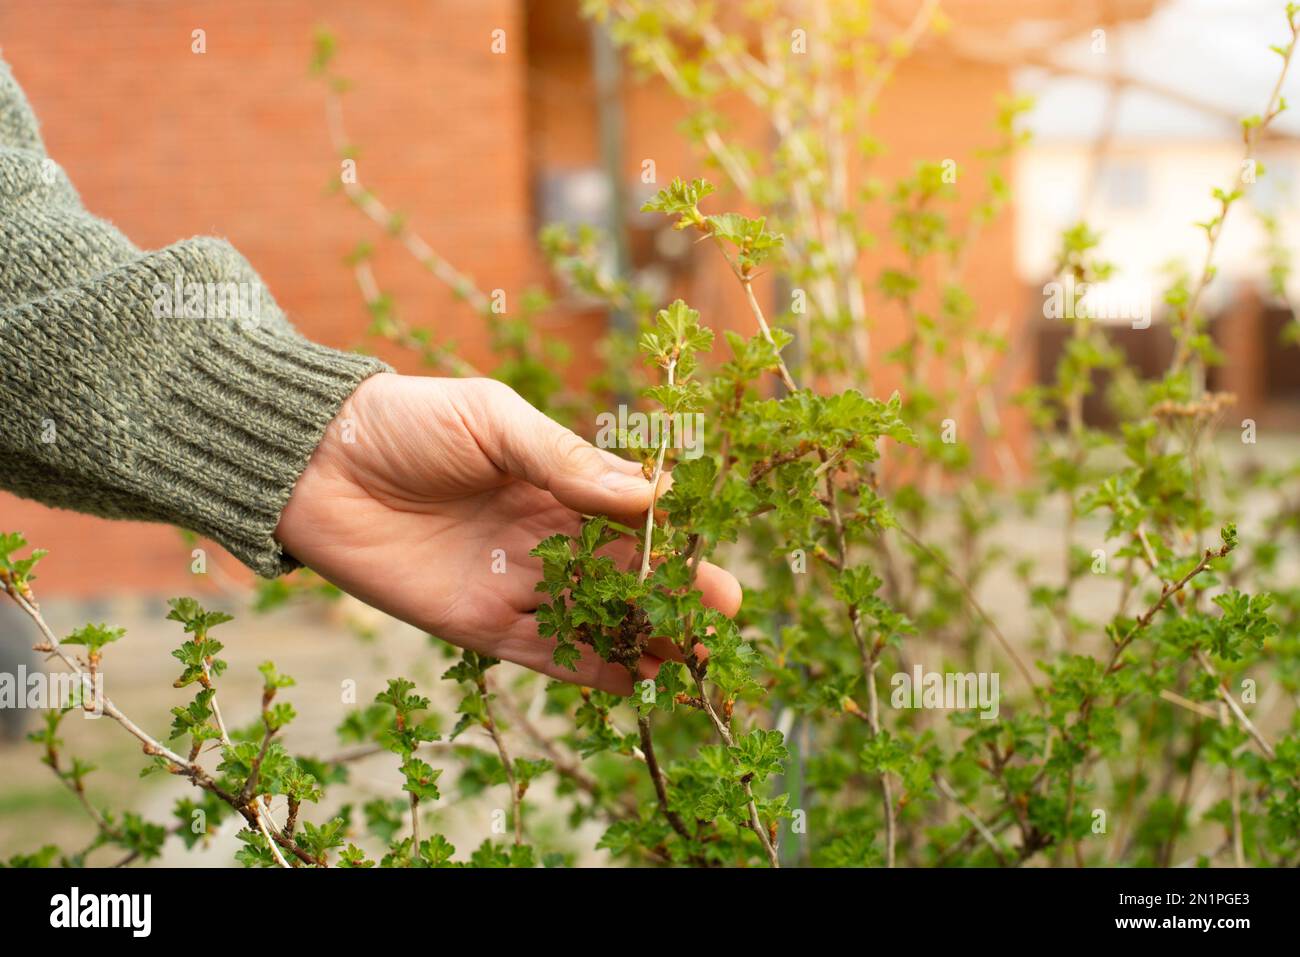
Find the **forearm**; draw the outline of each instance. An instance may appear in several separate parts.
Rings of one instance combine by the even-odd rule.
[[[290,567],[273,536],[280,512],[330,421],[361,379],[386,367],[376,359],[318,347],[296,334],[243,256],[222,240],[193,238],[156,252],[139,251],[113,226],[86,213],[64,173],[46,157],[29,108],[4,65],[0,63],[0,417],[0,485],[48,504],[113,517],[163,521],[185,526],[214,539],[261,574],[272,575]]]

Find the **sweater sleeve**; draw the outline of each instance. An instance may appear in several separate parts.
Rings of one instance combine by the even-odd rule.
[[[140,251],[112,225],[87,213],[62,169],[46,155],[34,117],[7,64],[0,60],[0,487],[53,506],[110,517],[173,523],[214,539],[260,575],[271,577],[297,566],[272,535],[299,475],[343,402],[363,379],[388,367],[374,358],[324,348],[297,335],[246,260],[224,240],[194,237],[158,251]]]

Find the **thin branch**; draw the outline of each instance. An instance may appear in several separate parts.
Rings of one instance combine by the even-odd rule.
[[[747,807],[749,815],[749,827],[757,836],[768,858],[771,867],[779,868],[780,864],[776,846],[766,828],[763,827],[758,811],[750,780],[742,777],[742,787],[747,799]],[[714,727],[719,738],[728,749],[734,747],[734,739],[728,726],[718,714],[704,687],[702,674],[693,659],[688,659],[687,664],[695,681],[704,710]]]
[[[250,793],[255,784],[255,779],[260,768],[261,759],[270,740],[269,731],[263,742],[262,750],[254,764],[249,778],[237,799],[241,804],[251,808],[257,823],[257,828],[263,836],[278,866],[285,868],[290,867],[280,850],[265,819],[268,816],[265,807],[259,806],[254,796]],[[210,661],[206,656],[202,662],[203,686],[213,692],[210,703],[223,745],[227,748],[234,748],[217,703],[216,691],[211,682]]]
[[[194,785],[215,795],[242,815],[252,829],[262,830],[261,818],[255,809],[248,805],[241,805],[236,797],[225,790],[199,765],[181,756],[144,731],[128,717],[106,696],[100,696],[97,700],[101,710],[140,742],[146,755],[163,758],[169,765],[172,772],[188,778]],[[66,652],[58,638],[49,627],[34,600],[24,595],[12,581],[5,577],[0,583],[19,606],[34,622],[44,639],[43,648],[59,658],[82,682],[83,694],[88,690],[94,694],[89,675],[75,658]],[[277,844],[292,853],[304,863],[314,865],[319,863],[293,842],[273,833],[268,839],[272,845]]]
[[[1207,230],[1207,243],[1203,263],[1195,285],[1180,310],[1179,321],[1183,329],[1171,367],[1171,371],[1180,372],[1192,356],[1192,333],[1198,307],[1205,290],[1215,275],[1213,260],[1225,221],[1234,199],[1223,198],[1221,202],[1220,211]],[[1254,162],[1260,136],[1282,110],[1281,91],[1293,57],[1300,34],[1300,28],[1295,20],[1289,19],[1292,36],[1282,55],[1283,64],[1258,123],[1245,128],[1243,136],[1246,145],[1240,167]],[[1225,195],[1236,197],[1236,189]]]
[[[879,647],[868,648],[858,607],[850,602],[848,609],[852,635],[859,654],[861,668],[868,695],[868,707],[867,718],[873,739],[878,738],[882,731],[878,692],[875,678],[879,652]],[[892,783],[888,771],[882,771],[880,775],[885,828],[886,868],[894,868],[896,860],[896,810],[893,797]],[[824,476],[829,513],[835,538],[839,567],[846,568],[849,560],[847,541],[833,479],[834,472],[830,471]],[[829,459],[823,455],[824,467]]]
[[[647,510],[644,529],[644,540],[638,581],[643,582],[649,577],[653,550],[654,516],[669,440],[668,430],[664,428],[650,480],[652,491],[652,500]],[[675,377],[678,355],[674,351],[665,368],[667,386],[672,387],[675,383]]]
[[[624,820],[636,817],[638,812],[636,801],[630,794],[612,795],[606,793],[597,780],[585,772],[576,758],[560,750],[550,736],[537,727],[509,696],[503,694],[498,699],[511,722],[521,730],[546,756],[558,774],[571,782],[600,804],[602,811],[613,820]],[[617,801],[613,806],[604,802]]]
[[[1159,697],[1196,714],[1203,718],[1214,719],[1219,718],[1216,710],[1200,702],[1190,700],[1168,689],[1161,689]]]
[[[1002,848],[997,839],[975,812],[962,800],[960,796],[944,777],[936,772],[932,777],[939,790],[955,804],[961,814],[970,822],[974,829],[990,848],[996,859],[1005,867],[1006,862]]]
[[[1203,650],[1197,649],[1195,653],[1198,662],[1206,673],[1215,680],[1217,692],[1240,724],[1270,761],[1275,760],[1276,755],[1274,749],[1246,714],[1227,688]]]
[[[381,228],[393,235],[403,244],[414,258],[480,314],[486,314],[490,308],[490,300],[475,284],[472,279],[435,252],[425,240],[392,212],[376,197],[361,186],[355,178],[339,177],[344,194],[352,203]],[[351,159],[351,145],[345,133],[341,95],[327,80],[326,114],[328,130],[335,151],[341,160]]]
[[[645,755],[647,768],[654,787],[659,808],[673,830],[689,844],[693,842],[693,837],[678,813],[670,808],[668,799],[666,778],[658,763],[654,747],[649,715],[638,713],[638,726],[642,750]]]
[[[999,644],[1012,660],[1032,690],[1037,690],[1037,682],[1028,666],[992,618],[979,602],[969,584],[935,551],[927,545],[916,535],[902,525],[894,525],[895,529],[913,545],[927,554],[956,583],[971,606],[987,624]]]
[[[485,675],[480,674],[477,681],[484,706],[484,726],[494,742],[510,790],[514,833],[515,846],[523,845],[522,798],[516,778],[512,761],[505,745],[503,736],[495,718],[489,699],[490,695],[488,683]]]
[[[799,391],[778,350],[763,312],[753,292],[751,276],[738,273],[749,305],[764,338],[774,349],[776,355],[777,369],[783,383],[790,393]]]

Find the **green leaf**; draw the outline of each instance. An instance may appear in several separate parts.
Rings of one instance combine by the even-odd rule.
[[[98,654],[104,646],[120,639],[126,633],[124,628],[111,628],[103,624],[87,624],[62,640],[62,644],[84,646],[93,654]]]

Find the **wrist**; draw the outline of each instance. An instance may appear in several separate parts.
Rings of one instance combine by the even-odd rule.
[[[306,530],[320,525],[322,502],[327,511],[348,489],[357,486],[353,476],[355,457],[365,409],[375,392],[397,376],[390,372],[380,372],[363,379],[341,404],[296,482],[280,515],[274,537],[298,561],[304,561],[302,550]]]

